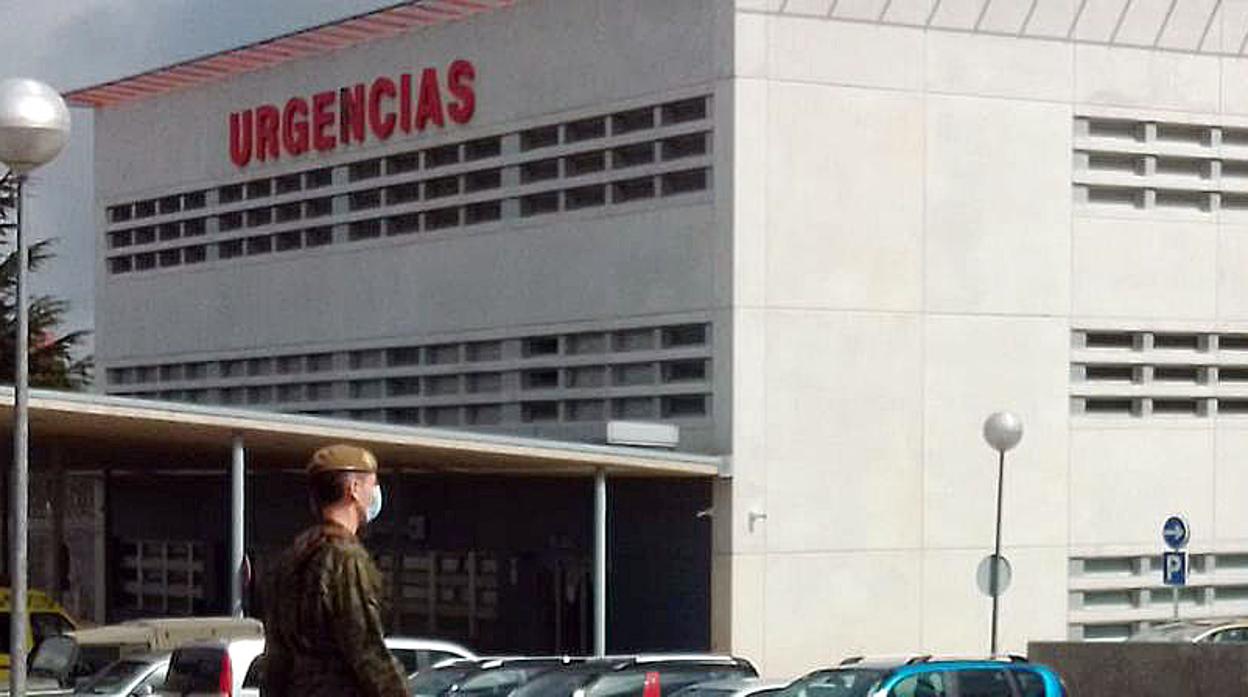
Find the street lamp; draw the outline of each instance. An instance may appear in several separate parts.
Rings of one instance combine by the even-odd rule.
[[[28,342],[29,332],[28,289],[25,277],[28,265],[27,245],[23,233],[22,199],[26,174],[55,158],[67,142],[70,130],[70,113],[59,93],[49,86],[36,80],[16,78],[0,80],[0,161],[10,169],[4,179],[13,178],[16,185],[16,201],[15,252],[17,256],[15,313],[16,319],[14,382],[13,463],[10,493],[10,558],[11,594],[9,647],[10,651],[10,696],[25,697],[28,615],[27,603],[28,441]]]
[[[992,599],[992,607],[990,655],[995,656],[998,648],[999,588],[1000,574],[1004,565],[1001,555],[1002,506],[1005,453],[1015,447],[1023,436],[1023,427],[1021,419],[1013,413],[1006,411],[991,414],[986,420],[983,427],[983,436],[988,445],[998,452],[999,460],[996,507],[996,523],[994,552],[989,570],[989,593]]]

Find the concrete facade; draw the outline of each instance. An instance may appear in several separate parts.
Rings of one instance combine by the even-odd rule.
[[[109,273],[115,250],[102,245],[98,348],[106,370],[243,359],[269,352],[349,352],[409,345],[504,340],[505,369],[525,374],[524,337],[559,335],[560,371],[577,368],[573,334],[652,328],[649,362],[708,358],[710,410],[686,421],[683,447],[731,455],[731,469],[716,489],[712,606],[713,647],[752,657],[767,673],[789,674],[857,653],[985,651],[990,605],[974,588],[974,568],[992,546],[995,457],[979,435],[984,417],[1006,407],[1022,416],[1027,434],[1007,462],[1004,539],[1015,582],[1003,601],[1003,647],[1022,652],[1028,641],[1120,637],[1170,614],[1155,561],[1162,519],[1186,513],[1195,529],[1193,587],[1183,598],[1188,615],[1248,613],[1248,520],[1238,504],[1248,483],[1238,464],[1248,450],[1248,287],[1240,272],[1248,247],[1248,60],[1238,57],[1248,30],[1248,3],[880,0],[527,0],[506,11],[100,114],[97,160],[101,213],[135,200],[335,164],[333,194],[349,197],[352,161],[502,134],[504,178],[523,165],[519,131],[706,96],[711,148],[695,162],[710,172],[706,190],[583,213],[564,210],[544,222],[524,220],[513,202],[485,233],[349,241],[350,211],[335,209],[335,243],[315,250],[207,260],[203,267]],[[226,158],[227,112],[462,55],[478,62],[478,115],[470,125],[418,142],[373,144],[311,164],[286,161],[240,174]],[[562,381],[547,400],[669,398],[676,388],[582,392]],[[497,428],[585,438],[564,403],[555,424],[504,418]],[[687,354],[663,354],[667,328],[705,323],[710,335]],[[391,409],[399,402],[357,402],[335,393],[322,410]],[[347,387],[354,368],[341,361],[325,374]],[[259,383],[221,377],[214,391]],[[567,141],[551,152],[565,158],[582,152]],[[660,154],[652,176],[672,174]],[[111,392],[145,393],[111,381]],[[131,226],[104,220],[108,233]]]

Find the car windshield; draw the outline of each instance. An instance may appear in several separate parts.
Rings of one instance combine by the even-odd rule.
[[[1198,636],[1210,630],[1210,626],[1182,624],[1165,625],[1148,628],[1130,637],[1127,641],[1136,642],[1191,642]]]
[[[517,687],[541,672],[546,671],[548,667],[526,667],[522,668],[503,668],[485,671],[477,674],[459,683],[455,691],[455,695],[469,695],[475,697],[506,697]]]
[[[864,669],[837,669],[814,673],[798,680],[780,692],[776,693],[776,697],[867,697],[884,675],[883,671]]]
[[[152,664],[143,661],[123,660],[111,664],[91,678],[83,685],[74,690],[74,694],[106,694],[116,692],[125,687],[134,680],[148,671]]]
[[[466,667],[437,669],[419,672],[408,681],[409,692],[412,697],[438,697],[454,684],[470,674],[476,668]]]
[[[511,693],[510,697],[568,697],[595,677],[609,669],[603,668],[598,670],[574,669],[551,670],[533,679]]]

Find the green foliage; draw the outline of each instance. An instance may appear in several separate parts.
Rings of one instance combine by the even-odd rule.
[[[68,301],[47,295],[32,296],[30,300],[29,366],[30,384],[35,387],[74,390],[85,389],[92,381],[93,359],[89,356],[81,358],[76,357],[89,335],[88,331],[67,331],[63,328],[64,318],[69,306]],[[17,318],[16,309],[16,285],[17,255],[11,247],[15,226],[16,184],[10,177],[0,178],[0,246],[0,282],[0,383],[12,384],[14,380],[14,352]],[[54,258],[53,248],[56,239],[30,244],[28,269],[35,273]]]

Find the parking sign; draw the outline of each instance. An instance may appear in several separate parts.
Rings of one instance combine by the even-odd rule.
[[[1187,565],[1187,554],[1184,552],[1165,552],[1163,555],[1163,581],[1164,585],[1177,587],[1186,585]]]

